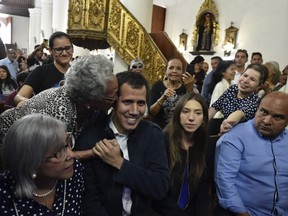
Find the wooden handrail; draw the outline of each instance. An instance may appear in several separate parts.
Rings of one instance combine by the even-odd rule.
[[[161,31],[159,32],[150,33],[150,35],[167,60],[171,59],[172,57],[176,57],[180,59],[181,60],[183,64],[183,68],[186,68],[186,66],[188,63],[186,60],[178,50],[174,43],[173,43],[165,31]]]

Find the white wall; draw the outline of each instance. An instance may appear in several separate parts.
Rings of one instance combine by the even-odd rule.
[[[264,61],[269,61],[273,60],[278,61],[282,70],[288,63],[288,56],[287,52],[288,42],[287,38],[288,32],[288,0],[279,0],[275,1],[269,0],[251,0],[247,1],[239,0],[214,0],[219,13],[220,35],[219,45],[215,47],[216,55],[223,57],[224,51],[222,47],[225,35],[225,29],[230,26],[232,20],[235,24],[233,25],[239,29],[236,49],[242,48],[248,50],[250,58],[252,52],[259,51],[263,54]],[[179,36],[185,28],[188,35],[188,50],[192,52],[191,38],[195,23],[196,15],[200,7],[204,0],[153,0],[154,4],[166,7],[166,19],[165,30],[175,44],[178,46]],[[16,16],[13,16],[12,39],[12,43],[17,42],[19,48],[28,48],[29,18]],[[187,60],[193,59],[193,56],[186,52]],[[212,56],[203,56],[209,63]],[[230,58],[234,58],[235,50],[231,54]]]
[[[260,51],[263,55],[264,62],[274,60],[279,62],[281,71],[288,63],[288,57],[287,52],[288,42],[287,38],[288,32],[288,0],[282,0],[273,1],[269,0],[251,0],[247,1],[239,0],[214,0],[219,13],[220,35],[219,45],[215,47],[216,55],[223,57],[224,51],[222,47],[225,35],[225,31],[230,25],[231,21],[233,22],[235,27],[239,29],[236,49],[232,51],[230,58],[234,58],[235,53],[237,49],[244,49],[248,50],[250,61],[251,52]],[[188,40],[188,50],[192,52],[191,38],[196,20],[196,16],[204,0],[154,0],[154,4],[166,7],[166,17],[165,30],[175,44],[178,46],[179,36],[182,32],[182,29],[186,29],[186,33],[189,35]],[[209,63],[212,56],[203,56]],[[187,60],[193,59],[192,55],[188,54]]]
[[[21,49],[21,48],[25,48],[28,49],[29,43],[28,39],[29,33],[29,19],[28,17],[16,16],[12,16],[12,39],[11,41],[14,45],[15,41],[17,43],[17,47]]]

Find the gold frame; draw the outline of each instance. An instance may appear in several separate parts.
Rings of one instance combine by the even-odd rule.
[[[179,47],[182,45],[184,48],[185,51],[187,48],[187,41],[188,35],[183,31],[179,36]]]
[[[209,14],[212,16],[213,24],[213,35],[212,40],[211,47],[210,51],[213,51],[216,46],[218,45],[219,37],[219,32],[218,13],[215,2],[212,0],[205,0],[202,4],[196,16],[196,21],[194,27],[193,35],[192,36],[191,43],[193,47],[193,51],[198,51],[197,49],[198,43],[198,36],[199,32],[198,27],[199,24],[206,15]]]
[[[226,32],[225,35],[224,45],[229,43],[233,44],[233,49],[235,49],[237,44],[236,41],[237,43],[237,34],[239,29],[233,26],[233,22],[231,22],[231,26],[224,31]]]

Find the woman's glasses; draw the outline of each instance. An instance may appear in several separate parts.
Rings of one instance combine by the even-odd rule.
[[[53,48],[53,49],[56,54],[62,54],[64,50],[68,53],[68,52],[72,52],[73,51],[73,47],[71,46],[64,46],[66,47],[61,47]]]
[[[53,155],[46,157],[46,160],[50,161],[53,158],[55,158],[60,161],[64,161],[67,157],[67,148],[72,149],[74,148],[75,144],[75,139],[72,133],[73,132],[67,132],[66,144],[60,147],[58,151],[56,151]]]

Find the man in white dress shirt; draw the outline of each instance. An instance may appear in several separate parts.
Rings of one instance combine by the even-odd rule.
[[[245,65],[248,61],[248,54],[247,50],[243,49],[238,49],[235,55],[235,59],[234,59],[236,66],[236,72],[233,82],[232,80],[232,84],[237,84],[240,77],[244,71],[245,69]]]

